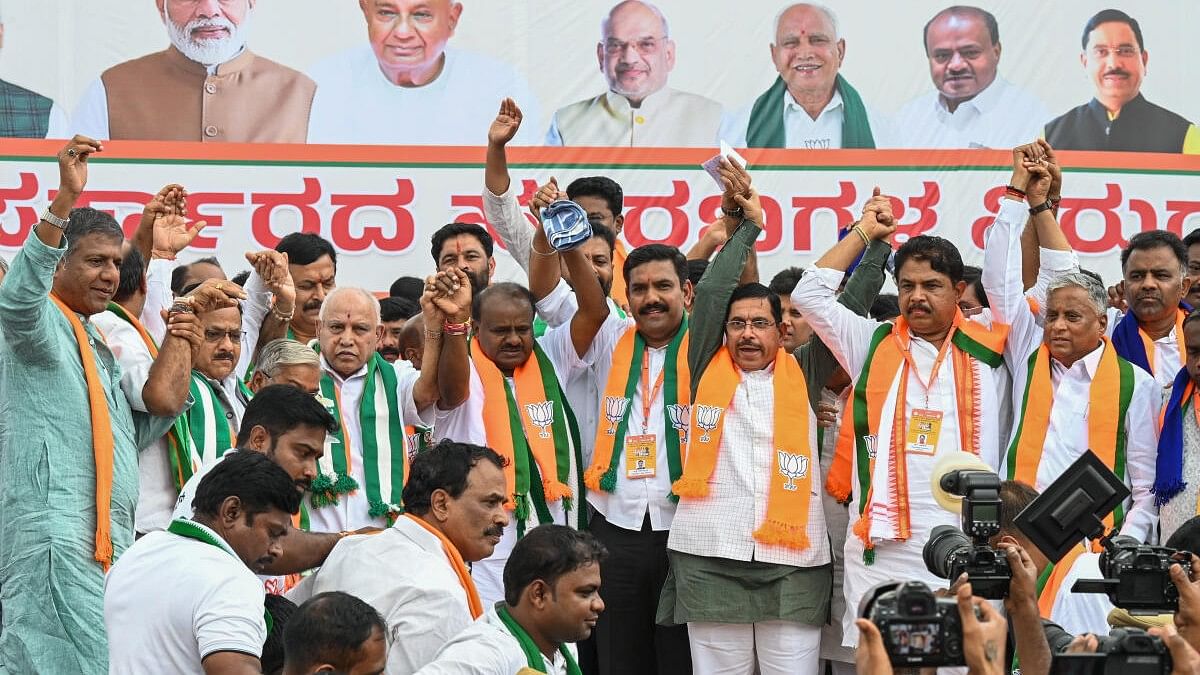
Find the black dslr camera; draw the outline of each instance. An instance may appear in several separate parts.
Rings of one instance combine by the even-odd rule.
[[[1100,540],[1104,547],[1099,560],[1099,568],[1105,578],[1101,580],[1079,580],[1072,587],[1072,592],[1106,594],[1114,606],[1134,612],[1172,612],[1178,609],[1179,591],[1168,575],[1171,564],[1179,564],[1190,577],[1191,569],[1191,554],[1166,547],[1146,545],[1132,537],[1121,535],[1110,535]]]
[[[1095,653],[1059,653],[1054,655],[1050,675],[1170,675],[1173,664],[1168,648],[1160,639],[1136,628],[1115,629],[1107,636],[1099,638],[1099,644]]]
[[[891,663],[895,666],[965,666],[961,622],[956,599],[935,597],[926,584],[919,582],[888,582],[875,587],[863,598],[859,615],[868,619],[879,628]]]
[[[962,530],[946,525],[935,527],[923,549],[923,559],[928,570],[936,576],[953,581],[965,572],[971,585],[973,594],[986,599],[1004,599],[1008,593],[1012,573],[1005,553],[990,546],[988,541],[1000,531],[999,515],[1000,505],[999,492],[1001,479],[993,472],[975,470],[951,471],[940,478],[940,486],[945,491],[962,497]]]

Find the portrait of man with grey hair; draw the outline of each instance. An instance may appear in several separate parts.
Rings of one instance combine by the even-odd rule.
[[[1037,137],[1045,120],[1050,119],[1050,112],[1043,102],[1030,92],[1011,83],[998,73],[1002,50],[998,22],[992,13],[977,7],[956,5],[943,9],[932,17],[924,27],[923,40],[934,90],[917,97],[902,107],[894,120],[900,146],[916,148],[1007,148]]]
[[[106,70],[84,92],[72,121],[76,133],[97,139],[125,139],[216,142],[261,142],[292,143],[305,141],[315,84],[301,73],[251,52],[246,43],[257,0],[155,0],[156,7],[171,43],[167,49],[122,63]]]
[[[65,111],[56,103],[47,97],[8,81],[0,80],[0,137],[17,138],[65,138],[69,136],[68,120]],[[4,48],[5,24],[0,10],[0,49]],[[0,279],[6,267],[0,259]]]
[[[559,109],[554,115],[546,138],[546,145],[643,147],[654,146],[711,146],[716,143],[722,112],[721,104],[708,98],[668,87],[668,78],[676,63],[676,46],[670,35],[667,19],[655,5],[638,0],[626,0],[614,6],[601,22],[601,39],[596,48],[598,64],[608,84],[608,91]]]
[[[773,84],[747,108],[726,120],[722,128],[722,137],[738,147],[825,149],[889,147],[891,139],[890,127],[882,117],[867,107],[859,93],[839,72],[846,54],[846,42],[841,36],[835,14],[828,7],[799,2],[784,8],[775,19],[775,40],[770,46],[770,53],[777,75]]]

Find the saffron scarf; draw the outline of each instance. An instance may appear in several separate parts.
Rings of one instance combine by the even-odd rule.
[[[478,619],[483,613],[482,603],[468,567],[460,553],[451,541],[441,532],[430,525],[422,519],[411,514],[405,514],[401,517],[407,517],[424,529],[435,536],[440,542],[448,562],[454,571],[465,593],[469,610],[473,619]]]
[[[834,458],[826,483],[826,490],[841,502],[849,502],[853,488],[850,475],[856,464],[859,500],[859,518],[853,529],[864,543],[864,559],[870,565],[874,556],[874,539],[906,540],[910,534],[905,438],[907,381],[909,367],[904,355],[909,348],[910,332],[906,321],[901,315],[894,324],[884,323],[873,334],[867,357],[847,403],[847,413],[852,424],[841,424]],[[979,453],[981,413],[976,361],[993,369],[1003,364],[1002,352],[1008,333],[1008,325],[996,324],[990,328],[966,318],[957,310],[948,339],[955,384],[960,447],[963,451]],[[891,444],[877,440],[884,429],[883,406],[899,374],[895,414],[890,423]],[[891,531],[882,532],[872,526],[874,509],[882,509],[892,525]],[[877,463],[876,447],[883,452],[883,464]],[[884,497],[876,502],[876,494]]]
[[[184,442],[172,444],[173,451],[171,458],[173,478],[178,482],[177,489],[181,489],[190,477],[203,465],[212,463],[235,445],[237,433],[220,398],[207,378],[197,371],[192,371],[189,392],[195,403],[183,416],[189,433]],[[248,400],[253,395],[239,379],[238,388]]]
[[[592,464],[585,473],[584,481],[589,489],[613,493],[617,485],[617,472],[628,427],[633,398],[638,389],[647,348],[645,341],[634,325],[628,328],[616,345],[600,411],[600,419],[609,421],[607,427],[602,422],[598,425]],[[690,372],[687,362],[688,342],[688,319],[686,313],[679,329],[667,346],[663,370],[663,390],[665,429],[676,429],[676,434],[666,433],[669,479],[676,482],[682,475],[681,446],[686,445],[690,403]],[[651,391],[642,391],[643,398],[651,395]],[[678,497],[672,493],[670,499],[677,501]]]
[[[573,454],[564,398],[552,365],[540,347],[535,342],[533,352],[524,364],[515,369],[512,377],[515,393],[504,375],[481,350],[473,350],[471,358],[484,390],[483,421],[489,446],[508,461],[504,469],[508,494],[505,507],[514,510],[519,536],[523,535],[524,525],[530,514],[531,502],[540,524],[553,522],[546,502],[564,500],[564,508],[570,511],[573,492],[569,484]]]
[[[1198,403],[1196,386],[1185,367],[1180,369],[1175,378],[1170,397],[1160,413],[1159,425],[1160,431],[1156,463],[1156,475],[1153,489],[1156,506],[1161,507],[1185,489],[1186,483],[1183,478],[1183,460],[1184,446],[1183,415],[1190,401],[1194,412]]]
[[[504,602],[497,604],[496,609],[497,615],[506,628],[518,642],[526,659],[528,668],[540,673],[547,673],[542,653],[532,638],[524,629],[511,615]],[[565,658],[567,675],[581,675],[580,668],[565,644],[559,643],[559,653]]]
[[[1129,311],[1125,313],[1113,330],[1112,341],[1116,348],[1118,355],[1154,376],[1155,354],[1154,341],[1141,329],[1133,312]],[[1186,353],[1182,323],[1190,311],[1191,307],[1181,302],[1175,320],[1175,332],[1182,366]]]
[[[1059,561],[1050,565],[1038,579],[1038,604],[1040,616],[1046,619],[1050,619],[1054,604],[1063,583],[1078,557],[1087,549],[1080,543],[1072,549]]]
[[[778,76],[769,89],[758,97],[752,107],[747,130],[747,146],[751,148],[786,148],[786,135],[784,119],[784,103],[787,92],[786,83]],[[836,78],[835,87],[842,99],[843,118],[841,148],[846,149],[856,148],[875,149],[875,144],[866,109],[861,97],[840,73]]]
[[[168,454],[172,467],[172,478],[177,490],[181,490],[187,479],[191,475],[193,467],[189,467],[186,478],[178,459],[187,455],[187,446],[190,442],[190,434],[187,415],[183,414],[177,417],[165,438],[168,444]],[[107,308],[111,312],[134,328],[144,343],[152,359],[156,359],[158,355],[158,346],[140,321],[131,315],[121,305],[110,301]]]
[[[114,552],[111,537],[111,497],[113,484],[115,443],[107,398],[96,362],[96,356],[89,343],[90,337],[78,315],[52,292],[50,298],[69,324],[78,347],[86,384],[88,397],[95,471],[95,493],[96,525],[94,539],[94,557],[106,573],[113,562]]]
[[[1104,337],[1103,351],[1089,390],[1088,427],[1087,447],[1123,480],[1126,472],[1126,416],[1134,388],[1134,365],[1118,356],[1111,342]],[[1049,347],[1043,343],[1029,358],[1027,380],[1015,434],[1007,453],[1007,478],[1035,487],[1055,397],[1052,385]],[[1123,523],[1123,504],[1105,518],[1106,531]]]
[[[771,473],[764,521],[752,535],[760,542],[801,550],[809,547],[807,530],[812,477],[820,463],[809,442],[809,405],[806,380],[797,360],[781,349],[776,358],[773,378],[774,424],[773,444],[775,459]],[[740,372],[732,359],[727,346],[723,346],[715,355],[702,376],[691,411],[686,462],[683,475],[671,488],[682,499],[703,499],[709,495],[709,482],[716,465],[728,409],[741,378]]]
[[[403,412],[397,391],[398,382],[394,367],[376,352],[372,354],[368,362],[357,413],[361,436],[361,450],[369,516],[373,518],[387,517],[389,524],[403,511],[402,494],[405,478],[406,457]],[[331,444],[319,461],[319,476],[313,481],[311,501],[315,508],[338,504],[341,495],[354,493],[360,487],[352,475],[352,442],[345,424],[340,388],[328,372],[322,372],[320,386],[322,397],[332,405],[331,412],[340,424]]]

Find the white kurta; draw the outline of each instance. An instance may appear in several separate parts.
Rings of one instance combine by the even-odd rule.
[[[961,448],[953,360],[947,357],[930,383],[931,368],[939,353],[938,347],[914,335],[909,344],[916,371],[909,372],[903,409],[896,402],[900,372],[895,376],[882,407],[880,432],[875,439],[877,456],[890,451],[892,421],[898,413],[908,419],[914,409],[935,409],[944,414],[935,455],[907,453],[910,537],[903,541],[876,541],[874,565],[863,563],[863,543],[852,531],[859,516],[862,498],[856,483],[851,498],[845,553],[845,585],[844,646],[857,646],[858,630],[852,625],[861,599],[872,586],[899,578],[921,581],[938,588],[947,583],[926,571],[921,551],[933,528],[939,525],[960,526],[960,515],[942,509],[932,498],[931,475],[937,460],[948,453],[972,450]],[[792,301],[851,376],[856,380],[864,367],[873,333],[883,323],[856,315],[836,301],[836,292],[844,275],[842,271],[811,266],[792,293]],[[1005,418],[1008,378],[1006,370],[975,363],[981,411],[979,456],[989,466],[998,468],[1000,447],[1008,428]],[[876,531],[887,528],[887,520],[877,514],[873,519]],[[985,311],[980,317],[989,321],[990,315]],[[927,392],[923,382],[931,384]],[[857,465],[851,475],[857,476]]]
[[[343,378],[330,368],[322,355],[321,360],[323,372],[330,375],[339,391],[342,428],[342,436],[350,446],[352,467],[350,474],[361,488],[350,494],[340,495],[338,504],[310,510],[310,530],[316,532],[338,532],[370,526],[386,527],[386,517],[370,517],[362,448],[362,433],[359,407],[366,380],[367,366],[365,365],[347,378]],[[402,363],[392,364],[397,380],[397,399],[401,407],[402,426],[432,426],[435,405],[419,411],[412,394],[420,373]],[[404,449],[403,446],[395,449],[394,455],[399,462]]]
[[[556,110],[546,136],[545,145],[556,146],[680,147],[711,147],[718,144],[717,134],[722,120],[722,109],[719,103],[701,95],[666,88],[646,96],[637,108],[632,107],[627,98],[610,91]]]
[[[488,430],[484,426],[483,413],[485,394],[482,382],[473,362],[470,363],[469,397],[457,408],[447,411],[438,410],[434,433],[435,440],[450,439],[454,441],[488,446]],[[517,525],[515,517],[510,512],[510,520],[492,555],[472,565],[472,576],[475,581],[482,601],[486,607],[504,599],[503,570],[517,538]],[[571,360],[576,358],[569,325],[549,331],[537,341],[554,367],[555,375],[560,383],[568,378]],[[554,523],[574,527],[578,524],[577,509],[582,506],[577,499],[572,501],[572,509],[566,511],[562,500],[547,501],[547,507]],[[578,475],[582,468],[577,466],[572,452],[570,479],[566,482],[574,494],[578,482]],[[531,508],[525,530],[531,529],[539,524],[535,509]],[[515,384],[510,378],[509,383],[513,388],[514,396],[518,395]]]
[[[494,606],[489,606],[484,615],[466,628],[440,650],[433,661],[419,671],[417,675],[512,675],[527,667],[527,660],[521,646],[500,619]],[[567,675],[567,659],[556,651],[551,659],[542,654],[542,672],[552,675]],[[566,645],[574,658],[577,650],[572,642]]]
[[[900,148],[1008,148],[1027,143],[1041,135],[1045,123],[1053,117],[1042,101],[1032,94],[998,76],[990,85],[970,100],[959,104],[951,113],[939,92],[933,91],[915,98],[900,109],[894,120]]]
[[[1027,218],[1025,203],[1006,199],[988,233],[982,279],[995,320],[1011,324],[1004,355],[1013,378],[1012,407],[1019,417],[1029,375],[1028,362],[1031,354],[1043,344],[1044,331],[1030,311],[1023,291],[1020,234]],[[1051,380],[1053,396],[1043,452],[1040,458],[1034,488],[1043,491],[1090,447],[1088,425],[1091,386],[1103,352],[1101,346],[1067,368],[1056,359],[1051,359]],[[1160,389],[1148,373],[1134,367],[1134,388],[1126,419],[1126,470],[1124,478],[1133,495],[1125,502],[1126,516],[1121,532],[1144,541],[1153,535],[1158,513],[1152,493],[1157,453],[1157,432],[1155,423],[1160,405]],[[1079,270],[1073,253],[1042,250],[1038,301],[1045,303],[1045,285],[1057,275]],[[1001,452],[1001,475],[1007,475],[1007,452]]]
[[[313,595],[328,591],[342,591],[358,597],[372,606],[383,616],[388,628],[387,674],[392,675],[410,675],[431,662],[438,651],[472,622],[467,596],[438,538],[408,517],[400,517],[396,523],[379,534],[348,536],[337,544],[322,567],[293,591],[289,598],[299,604]]]
[[[844,105],[841,93],[835,90],[831,99],[814,120],[789,92],[785,93],[783,105],[784,111],[785,147],[804,149],[842,149],[842,131],[844,120]],[[753,102],[737,113],[726,117],[721,128],[721,137],[735,147],[746,147],[748,128]],[[866,113],[876,148],[893,147],[895,135],[891,124],[885,117],[868,107]]]
[[[308,143],[430,145],[482,145],[501,100],[508,96],[519,102],[526,120],[541,119],[540,106],[528,83],[512,66],[483,55],[447,48],[442,72],[431,83],[418,87],[396,86],[384,75],[370,45],[365,44],[332,56],[314,65],[307,74],[317,83],[308,129]],[[541,141],[531,122],[516,135],[515,144],[536,145]]]

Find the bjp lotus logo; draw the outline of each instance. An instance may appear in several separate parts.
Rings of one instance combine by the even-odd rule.
[[[526,409],[528,415],[532,423],[540,428],[540,437],[547,440],[551,435],[548,429],[552,425],[554,408],[552,401],[543,401],[543,402],[527,404]]]
[[[808,474],[809,466],[809,457],[799,453],[789,453],[779,449],[777,453],[779,473],[787,479],[782,488],[789,491],[797,491],[800,487],[793,481],[803,478]]]
[[[718,406],[696,405],[696,423],[704,432],[699,439],[700,442],[707,443],[711,441],[710,432],[715,429],[723,411],[723,408]]]
[[[616,427],[624,417],[630,403],[630,399],[622,397],[605,396],[605,415],[610,424],[606,434],[616,436]]]
[[[672,427],[679,433],[681,444],[686,444],[687,435],[690,418],[690,405],[686,404],[671,404],[666,407]]]

